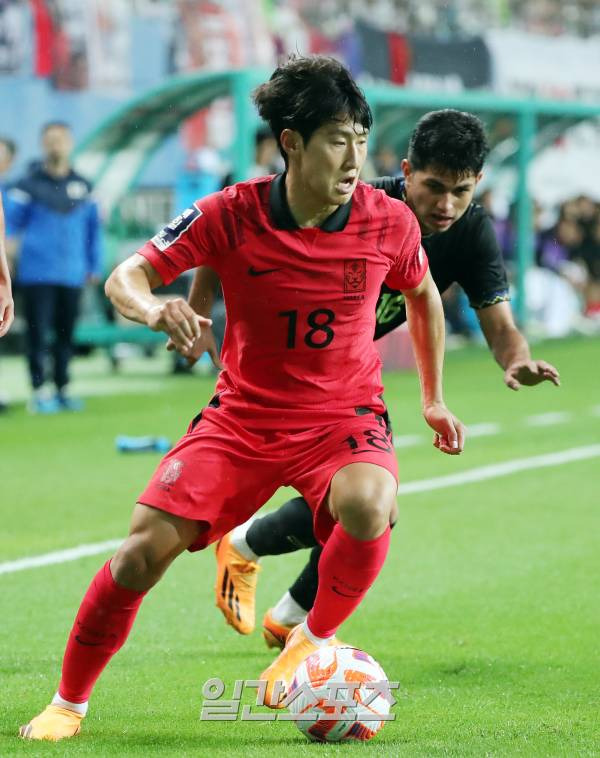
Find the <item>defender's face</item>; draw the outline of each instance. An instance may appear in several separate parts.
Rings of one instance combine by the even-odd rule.
[[[356,187],[360,173],[367,155],[367,142],[368,132],[359,124],[355,124],[347,120],[328,122],[315,131],[305,145],[301,139],[297,157],[297,166],[306,189],[325,205],[340,205],[349,201]]]
[[[62,126],[58,125],[49,127],[42,136],[42,144],[44,153],[48,159],[61,160],[69,157],[73,144],[72,138],[70,130]]]
[[[407,203],[418,219],[422,233],[428,234],[447,231],[464,214],[472,200],[475,189],[483,173],[458,175],[435,166],[429,166],[422,170],[413,171],[408,160],[403,160],[402,167],[405,177],[405,187]]]

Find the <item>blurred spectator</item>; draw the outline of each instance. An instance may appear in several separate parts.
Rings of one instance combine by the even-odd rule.
[[[592,303],[600,301],[600,284],[593,285],[595,271],[597,284],[600,279],[600,229],[598,233],[598,239],[594,240],[595,220],[600,217],[597,205],[587,197],[566,201],[558,210],[558,220],[548,228],[542,228],[542,210],[537,203],[533,203],[534,243],[534,266],[527,272],[526,283],[527,306],[531,320],[530,327],[544,336],[561,337],[574,331],[591,332],[596,329],[591,322],[583,317],[586,313],[590,315],[597,310]],[[494,219],[495,229],[509,272],[514,274],[516,264],[516,204],[512,203],[507,219]],[[489,211],[492,204],[490,192],[482,194],[480,200]]]
[[[38,413],[53,413],[63,409],[78,410],[82,404],[68,395],[68,367],[72,351],[72,339],[81,292],[86,281],[98,282],[102,271],[100,228],[98,209],[91,196],[91,188],[88,182],[71,167],[70,158],[73,143],[70,127],[62,122],[52,122],[43,127],[41,136],[43,153],[42,161],[31,165],[29,172],[12,186],[7,194],[6,215],[8,236],[21,238],[17,266],[16,279],[23,297],[24,314],[27,324],[26,344],[29,369],[33,393],[30,409]],[[46,389],[46,361],[51,332],[54,336],[52,347],[55,396]]]
[[[584,195],[564,203],[560,208],[558,221],[555,226],[539,234],[536,251],[536,261],[538,265],[554,271],[562,276],[579,292],[583,302],[585,312],[594,313],[598,311],[600,279],[600,208],[594,201]]]
[[[0,196],[0,337],[4,336],[8,331],[13,320],[14,316],[14,306],[12,298],[12,287],[5,247],[5,230],[3,206],[1,195]],[[0,411],[4,405],[3,401],[0,396]]]
[[[9,174],[15,158],[16,152],[16,146],[14,141],[7,137],[0,136],[0,191],[5,191],[8,182],[7,177]]]
[[[409,30],[413,33],[445,37],[456,37],[480,34],[489,29],[510,28],[550,36],[565,34],[587,37],[600,33],[600,5],[594,0],[530,0],[525,3],[520,0],[496,0],[492,3],[479,0],[430,0],[424,4],[421,0],[297,0],[292,4],[297,14],[296,27],[302,22],[311,30],[322,30],[325,35],[337,35],[353,19],[364,20],[374,27],[383,31],[404,33]],[[282,2],[277,5],[288,5]]]
[[[590,239],[590,244],[586,248],[584,260],[588,268],[590,276],[586,292],[587,314],[594,317],[600,317],[600,207],[597,206],[598,211],[596,217],[595,223],[591,230]]]
[[[249,172],[249,178],[259,177],[276,173],[283,169],[283,162],[278,147],[277,142],[269,130],[263,129],[258,129],[255,140],[255,161]]]
[[[375,154],[373,160],[375,174],[378,176],[402,176],[400,161],[397,154],[392,147],[385,145],[381,145]]]
[[[14,305],[12,295],[12,289],[9,265],[5,244],[4,214],[3,209],[2,196],[7,184],[6,177],[10,172],[16,152],[16,146],[13,140],[0,136],[0,338],[8,332],[14,318]],[[0,393],[0,413],[7,409],[8,403],[7,397]]]
[[[283,160],[279,152],[277,142],[270,131],[266,128],[262,128],[257,130],[255,138],[255,150],[254,163],[249,167],[247,179],[279,173],[283,170]],[[231,185],[234,181],[234,175],[231,171],[223,178],[222,187]]]

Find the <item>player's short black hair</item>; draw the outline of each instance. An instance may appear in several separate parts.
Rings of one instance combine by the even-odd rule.
[[[452,109],[444,109],[427,113],[418,122],[410,138],[408,152],[408,159],[413,170],[423,170],[429,167],[434,167],[460,175],[473,174],[477,175],[481,170],[489,150],[483,122],[473,114]]]
[[[65,121],[59,120],[53,120],[47,122],[43,124],[40,130],[40,135],[43,136],[45,135],[47,131],[53,128],[60,128],[68,130],[66,131],[71,131],[71,125]]]
[[[253,90],[253,99],[260,115],[269,126],[278,143],[285,161],[288,157],[281,147],[280,134],[286,128],[298,131],[306,145],[316,130],[325,123],[343,118],[348,118],[368,131],[372,125],[372,113],[364,94],[354,81],[349,71],[338,61],[330,57],[314,55],[305,57],[293,55],[275,70],[269,80]]]
[[[15,141],[8,137],[2,136],[0,134],[0,144],[3,144],[8,152],[11,158],[15,156],[17,149]]]

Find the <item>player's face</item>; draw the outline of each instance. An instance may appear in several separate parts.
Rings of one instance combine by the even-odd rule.
[[[42,137],[42,144],[44,152],[47,158],[51,160],[63,160],[68,158],[72,149],[72,137],[69,129],[59,125],[49,127],[44,133]]]
[[[428,234],[446,231],[464,214],[472,200],[475,189],[482,175],[470,173],[463,175],[445,171],[435,166],[428,166],[423,170],[413,171],[408,160],[403,160],[402,167],[405,177],[405,187],[407,203],[416,215],[423,233]]]
[[[324,205],[336,206],[346,203],[351,197],[356,187],[360,173],[367,155],[367,142],[368,132],[359,124],[354,124],[347,119],[343,121],[334,121],[326,123],[314,132],[306,144],[301,143],[297,158],[297,167],[304,185],[317,201]]]

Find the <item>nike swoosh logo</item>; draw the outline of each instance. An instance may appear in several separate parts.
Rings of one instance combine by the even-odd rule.
[[[276,272],[282,270],[279,268],[263,269],[259,270],[251,266],[248,270],[248,274],[253,277],[260,276],[271,273]]]
[[[361,597],[361,593],[357,594],[349,594],[341,591],[333,585],[332,590],[332,591],[339,595],[344,597],[356,599],[356,598]]]
[[[75,640],[80,644],[86,646],[98,646],[104,644],[101,642],[90,642],[82,640],[80,636],[76,634]]]

